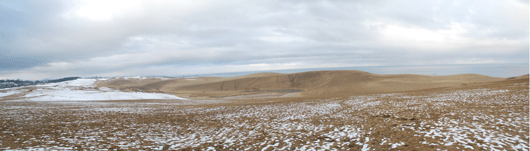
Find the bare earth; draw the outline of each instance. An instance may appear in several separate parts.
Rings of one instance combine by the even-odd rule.
[[[230,78],[216,78],[212,77],[169,79],[113,79],[98,83],[98,87],[107,87],[124,91],[156,92],[176,95],[190,100],[143,100],[121,101],[49,101],[45,102],[0,100],[0,150],[43,149],[76,150],[80,149],[93,150],[103,149],[114,150],[529,150],[529,77],[497,78],[472,74],[444,76],[398,75],[380,75],[357,71],[316,71],[291,74],[264,73]]]

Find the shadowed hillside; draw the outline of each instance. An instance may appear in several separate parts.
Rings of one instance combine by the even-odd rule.
[[[294,96],[317,97],[336,97],[366,94],[397,92],[402,92],[427,89],[449,87],[455,87],[472,84],[505,80],[505,78],[497,78],[474,74],[465,74],[445,76],[433,76],[402,74],[396,75],[385,75],[373,74],[361,71],[342,70],[340,71],[316,71],[286,74],[269,73],[246,75],[246,76],[227,78],[218,78],[208,77],[166,80],[154,79],[145,80],[133,79],[126,80],[122,79],[111,80],[107,82],[98,84],[99,86],[134,91],[154,91],[175,94],[180,96],[201,97],[212,97],[216,98],[220,97],[244,95],[249,95],[261,93],[274,93],[279,96],[289,92],[298,92]]]

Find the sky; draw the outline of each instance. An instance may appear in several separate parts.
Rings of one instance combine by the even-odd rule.
[[[529,0],[483,0],[469,1],[465,0],[423,1],[395,0],[358,1],[294,0],[290,1],[276,0],[228,0],[224,1],[194,0],[151,1],[133,0],[91,0],[87,1],[61,0],[38,0],[33,1],[11,0],[0,0],[0,79],[40,79],[73,76],[142,76],[159,75],[172,76],[194,74],[312,68],[385,66],[485,64],[529,63]]]

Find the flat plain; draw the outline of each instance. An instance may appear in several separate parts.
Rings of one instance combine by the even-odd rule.
[[[0,90],[0,128],[0,149],[5,150],[158,150],[529,150],[529,77],[497,78],[471,74],[446,76],[398,75],[380,75],[357,71],[319,71],[290,74],[267,73],[228,78],[205,77],[164,79],[160,78],[118,78],[99,80],[92,86],[70,84],[66,86],[37,86],[6,90]],[[86,96],[106,96],[109,100],[71,99],[74,92]],[[67,95],[63,95],[64,89],[55,90],[62,87],[69,90]],[[118,93],[121,97],[113,96]]]

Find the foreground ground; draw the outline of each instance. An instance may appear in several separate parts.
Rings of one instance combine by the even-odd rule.
[[[121,150],[183,150],[187,149],[204,150],[321,150],[468,150],[529,150],[529,86],[527,77],[513,80],[472,85],[455,88],[442,88],[409,92],[372,94],[323,99],[306,98],[302,97],[286,98],[219,100],[155,100],[133,101],[49,101],[43,102],[16,100],[0,101],[0,150],[19,149],[82,149],[93,150],[98,149]]]

